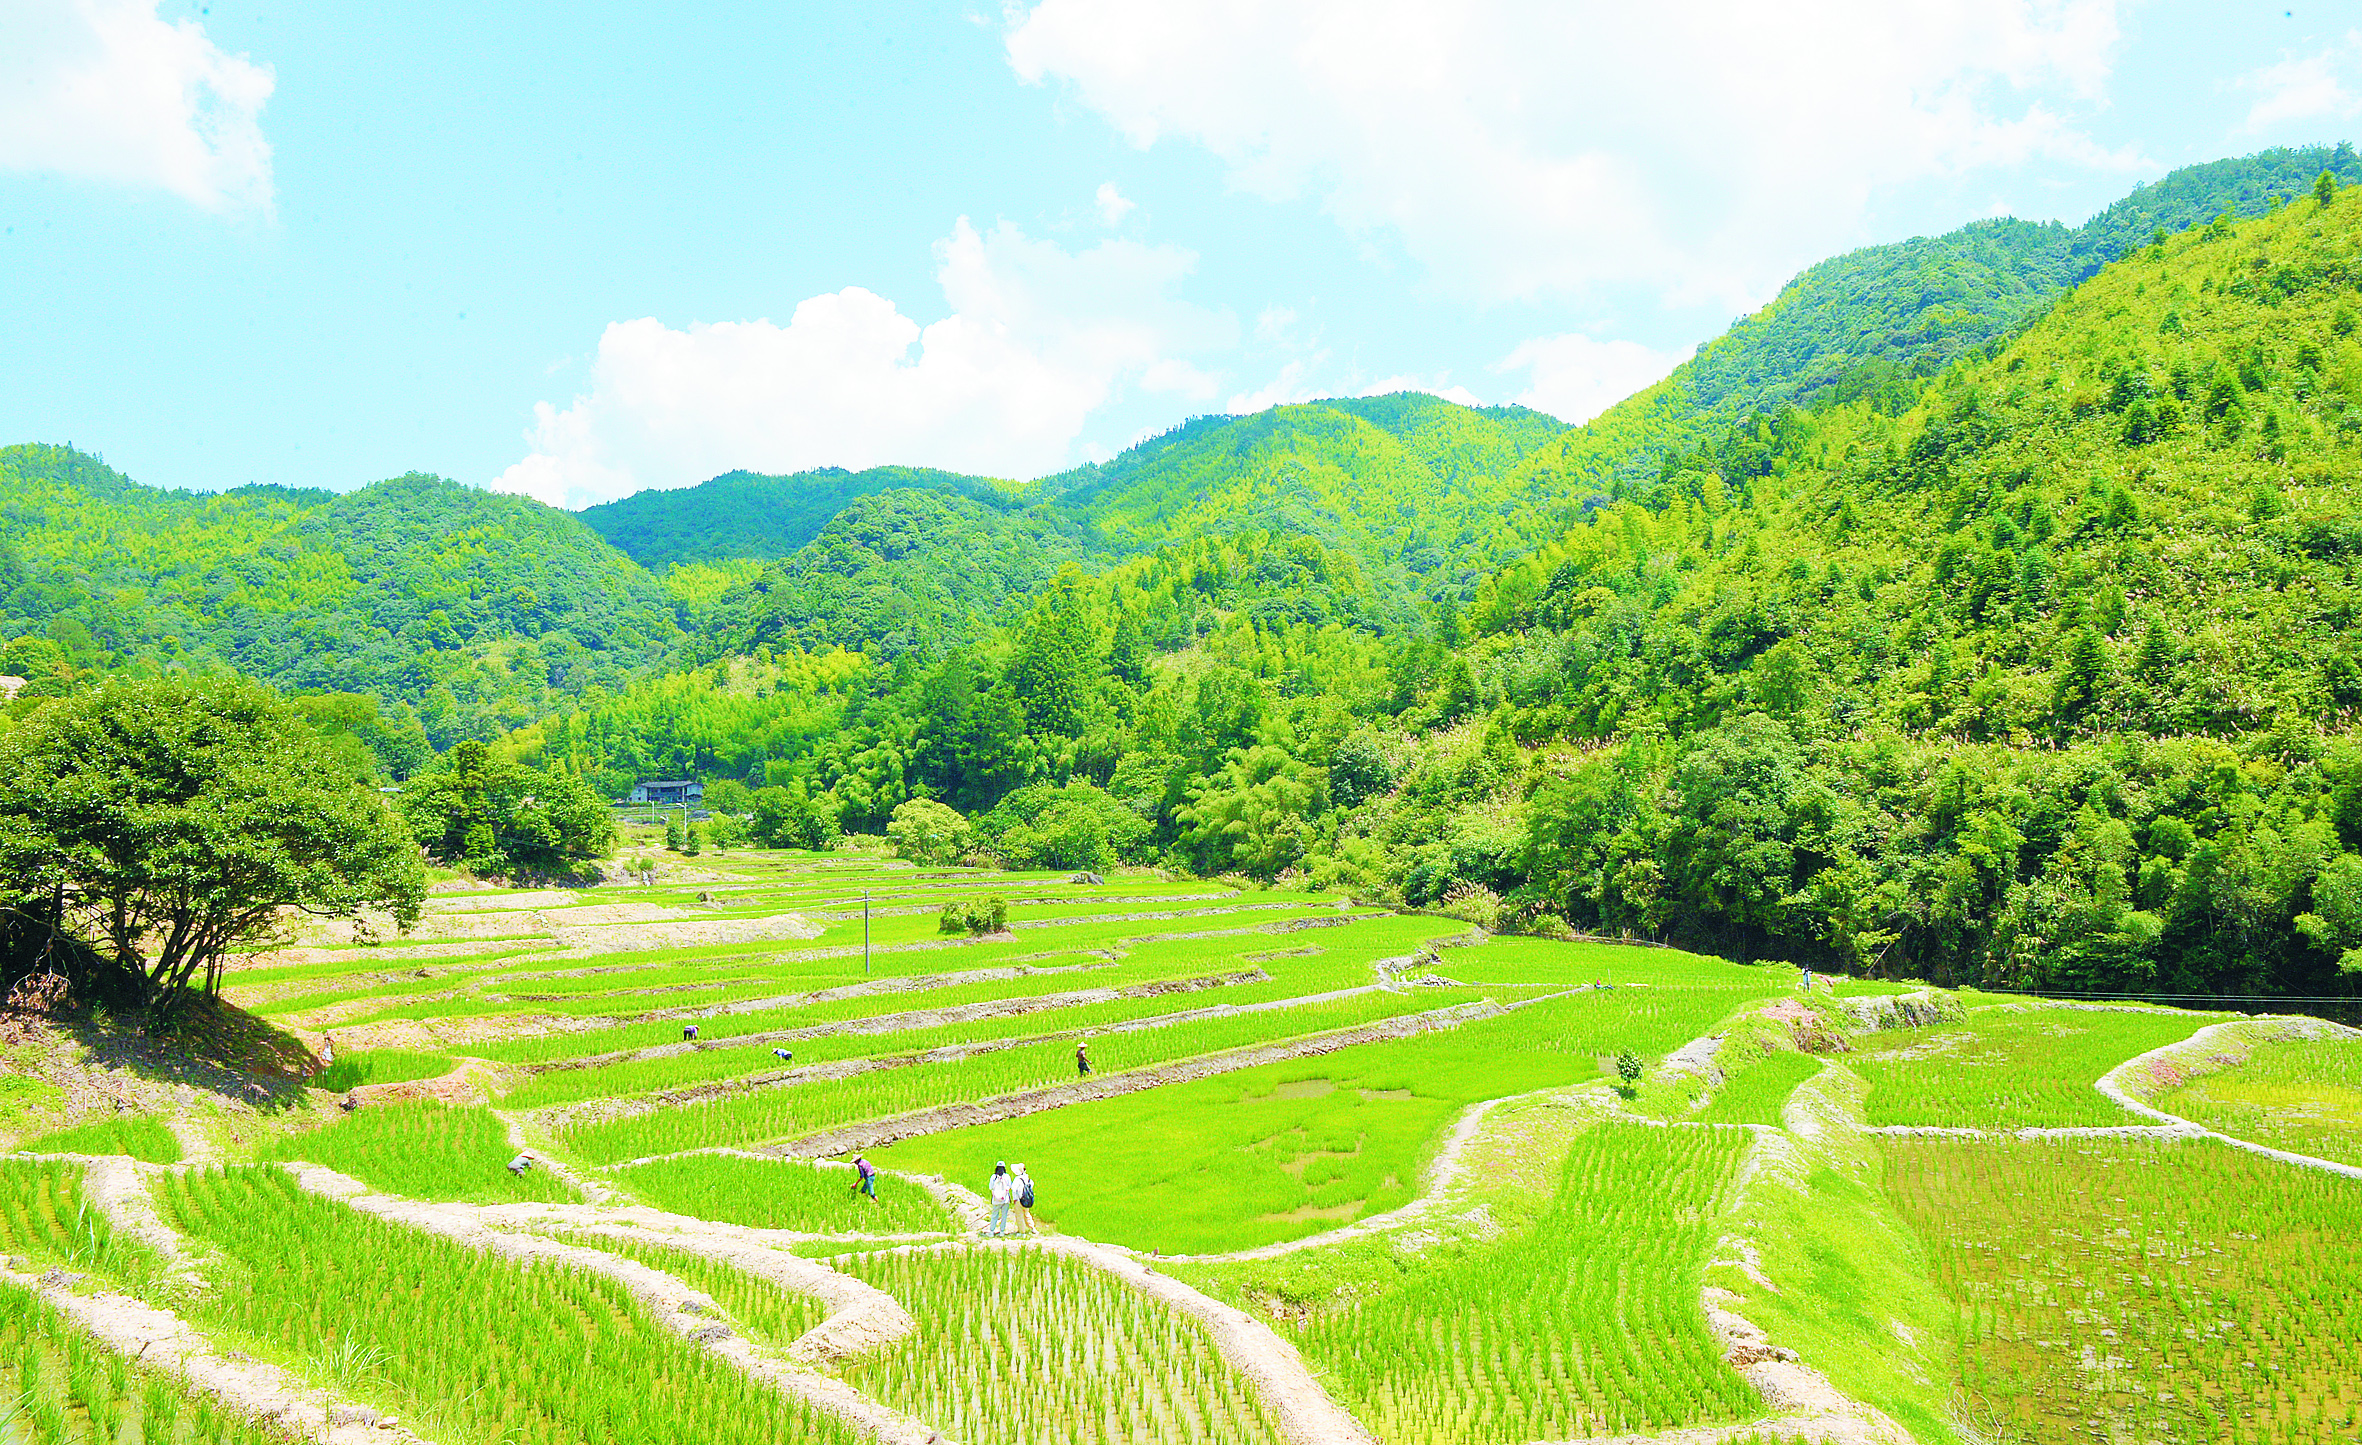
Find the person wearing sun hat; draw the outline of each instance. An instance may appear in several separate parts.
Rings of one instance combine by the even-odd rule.
[[[1006,1161],[996,1161],[990,1185],[991,1206],[989,1232],[995,1238],[1006,1234],[1011,1205],[1015,1195],[1015,1186]]]

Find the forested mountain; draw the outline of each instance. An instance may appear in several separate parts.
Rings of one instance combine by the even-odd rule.
[[[2004,219],[1976,222],[1944,235],[1866,248],[1811,266],[1790,282],[1768,306],[1740,320],[1665,379],[1535,453],[1519,478],[1527,509],[1520,536],[1537,541],[1587,500],[1648,478],[1668,453],[1693,448],[1752,415],[1860,399],[1891,409],[1910,404],[1917,383],[1968,351],[2012,333],[2065,289],[2141,245],[2223,215],[2259,217],[2279,200],[2304,193],[2325,169],[2343,184],[2362,182],[2362,156],[2341,145],[2271,151],[2184,168],[2136,190],[2077,228]]]
[[[1008,860],[1070,867],[1121,854],[1267,876],[1286,871],[1498,925],[1635,932],[1891,975],[2021,985],[2353,992],[2362,960],[2362,663],[2352,630],[2362,593],[2362,195],[2299,200],[2263,220],[2212,223],[2147,247],[2073,291],[2020,335],[1968,350],[1926,382],[1750,420],[1681,449],[1408,639],[1374,634],[1354,610],[1384,603],[1350,549],[1299,536],[1176,546],[1093,577],[1065,572],[1017,623],[939,661],[762,660],[769,673],[645,687],[511,738],[517,756],[616,779],[664,764],[780,786],[851,827],[877,830],[906,799],[932,796],[970,814],[976,846]]]
[[[661,585],[572,516],[528,500],[413,474],[341,494],[265,487],[202,495],[141,487],[92,457],[62,447],[22,446],[0,450],[0,592],[13,641],[0,648],[0,665],[42,683],[78,669],[120,671],[231,668],[290,690],[368,693],[413,713],[437,747],[514,727],[595,686],[613,686],[663,659],[680,639]]]
[[[646,491],[582,510],[580,517],[611,544],[654,572],[676,563],[786,559],[817,537],[831,519],[858,499],[884,491],[919,491],[959,497],[1007,508],[1019,493],[1018,484],[924,468],[889,466],[854,472],[832,467],[785,475],[733,471],[688,488]]]
[[[2351,991],[2362,956],[2362,755],[2348,733],[2362,690],[2351,608],[2361,595],[2362,199],[2286,184],[2307,167],[2355,172],[2348,151],[2276,152],[2168,176],[2077,230],[2002,221],[1824,262],[1657,386],[1577,430],[1513,407],[1479,410],[1408,394],[1195,420],[1111,460],[1022,487],[903,469],[719,481],[610,508],[599,520],[666,567],[661,581],[566,513],[413,475],[342,496],[263,487],[208,497],[150,490],[63,448],[0,452],[1,668],[36,677],[24,709],[90,670],[234,667],[302,692],[314,725],[397,777],[463,736],[618,791],[637,775],[697,772],[733,805],[769,786],[769,815],[877,831],[915,798],[968,813],[973,846],[1011,862],[1084,867],[1116,855],[1268,877],[1284,871],[1493,923],[1648,932],[1722,950],[1955,980]],[[2135,253],[2075,283],[2128,236]]]

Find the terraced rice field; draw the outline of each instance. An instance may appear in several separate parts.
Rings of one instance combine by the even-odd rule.
[[[2205,1140],[2155,1142],[2106,1139],[2010,1141],[1899,1138],[1886,1141],[1893,1196],[1930,1247],[1935,1277],[1956,1307],[1959,1385],[1979,1417],[2039,1441],[2105,1438],[2250,1442],[2352,1441],[2362,1429],[2362,1182],[2290,1167]]]
[[[746,853],[676,864],[658,886],[438,892],[418,935],[372,945],[325,933],[233,972],[230,997],[338,1062],[254,1137],[128,1113],[16,1143],[85,1162],[0,1161],[0,1251],[32,1272],[0,1284],[0,1444],[278,1439],[237,1409],[113,1351],[56,1307],[121,1289],[342,1409],[393,1415],[439,1445],[572,1440],[955,1440],[974,1445],[1350,1440],[1505,1445],[1709,1426],[1767,1442],[1800,1433],[1764,1396],[1763,1359],[1710,1310],[1719,1282],[1778,1291],[1730,1307],[1785,1322],[1833,1412],[1879,1410],[1948,1445],[1961,1400],[2027,1439],[2351,1439],[2354,1325],[2339,1293],[2304,1294],[2292,1260],[2311,1250],[2348,1280],[2353,1185],[2190,1144],[1874,1138],[1864,1123],[1997,1129],[2138,1123],[2090,1087],[2111,1066],[2207,1022],[2187,1013],[1979,1007],[1955,1025],[1851,1035],[1847,1049],[1800,1054],[1760,1010],[1794,990],[1794,972],[1649,948],[1473,936],[1457,921],[1344,906],[1333,896],[1134,874],[1104,881],[912,868],[871,856]],[[2250,1136],[2343,1148],[2313,1105],[2349,1082],[2346,1055],[2256,1053],[2163,1103]],[[977,1237],[993,1162],[1025,1164],[1047,1243]],[[946,900],[1004,900],[1010,935],[945,936],[936,921]],[[1662,1065],[1704,1035],[1734,1035],[1718,1086]],[[1866,1371],[1855,1356],[1905,1314],[1921,1320],[1903,1365]],[[1630,1103],[1610,1088],[1620,1053],[1642,1058],[1648,1083]],[[154,1224],[109,1216],[128,1188],[153,1202]],[[849,1163],[857,1149],[880,1171],[871,1197]],[[1907,987],[1847,983],[1840,999]]]
[[[1976,1009],[1964,1023],[1921,1030],[1900,1029],[1858,1037],[1846,1065],[1871,1084],[1866,1110],[1870,1124],[1998,1129],[2139,1124],[2147,1122],[2095,1091],[2093,1082],[2117,1064],[2154,1048],[2181,1041],[2216,1017],[2171,1010],[2107,1010],[2007,1005]]]
[[[2286,1150],[2362,1167],[2362,1039],[2345,1037],[2261,1043],[2243,1051],[2244,1058],[2221,1071],[2203,1074],[2150,1100],[2156,1107],[2229,1135]]]

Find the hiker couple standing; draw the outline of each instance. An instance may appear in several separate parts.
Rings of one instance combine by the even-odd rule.
[[[1032,1213],[1035,1195],[1034,1186],[1022,1162],[1012,1168],[1004,1161],[996,1163],[990,1187],[991,1212],[989,1233],[997,1238],[1009,1233],[1010,1214],[1013,1206],[1025,1233],[1038,1235],[1040,1228]]]

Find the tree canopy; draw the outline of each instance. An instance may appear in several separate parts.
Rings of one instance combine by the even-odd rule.
[[[120,683],[49,704],[0,741],[0,907],[47,916],[95,943],[134,1001],[168,1017],[190,990],[217,993],[227,954],[271,938],[286,912],[343,918],[383,909],[405,930],[417,919],[425,880],[415,846],[375,790],[338,758],[317,748],[312,732],[286,703],[251,681]]]

